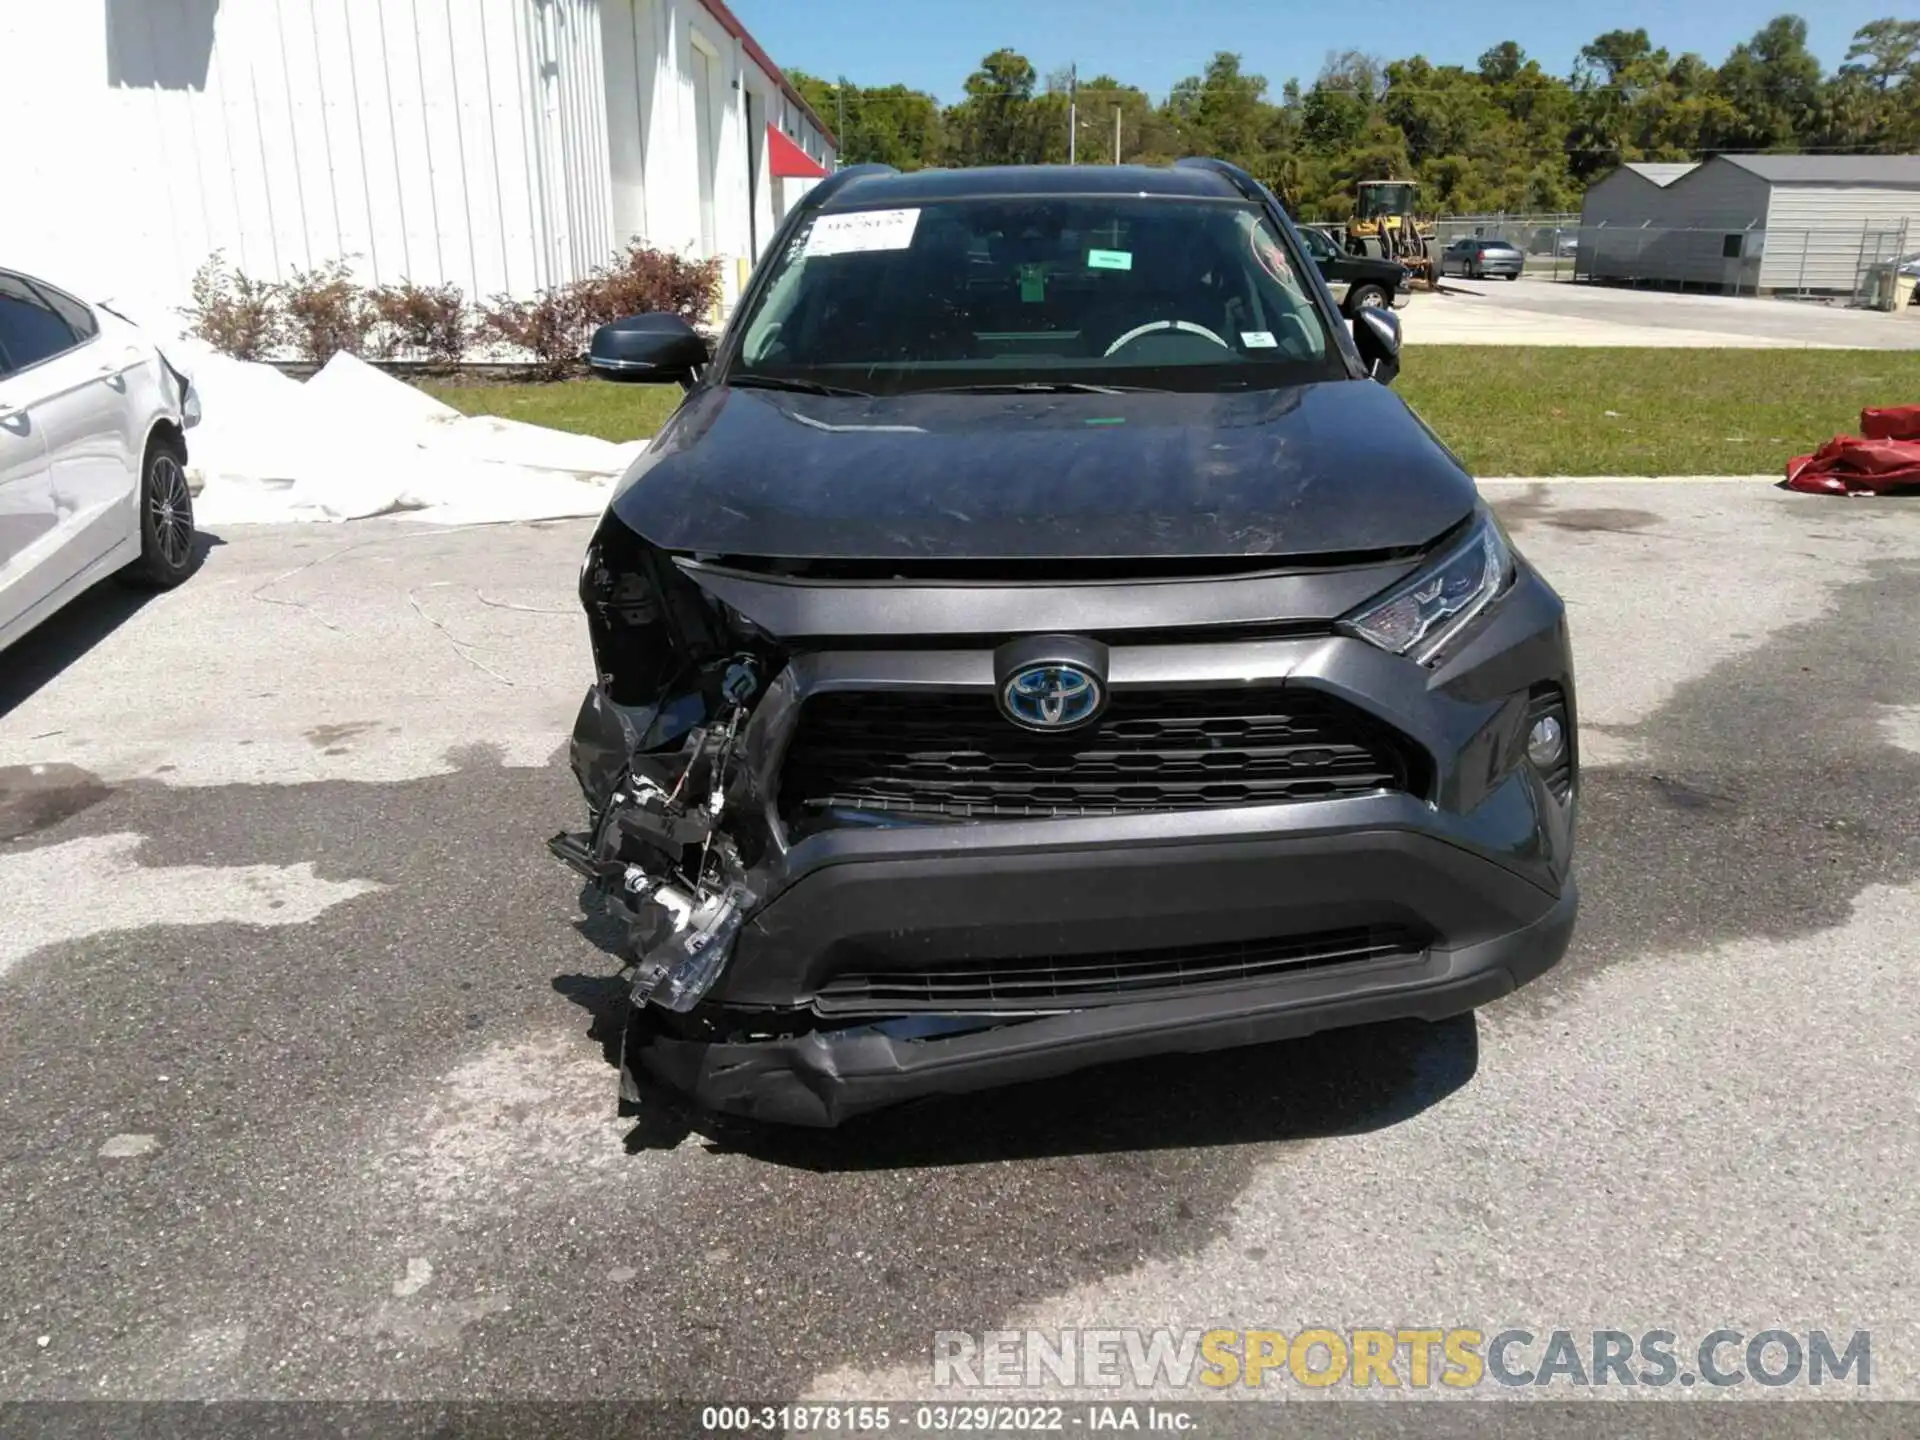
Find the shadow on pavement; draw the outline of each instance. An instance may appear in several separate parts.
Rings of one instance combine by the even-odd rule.
[[[1432,1024],[1410,1021],[1355,1027],[1254,1047],[1109,1064],[1055,1079],[920,1101],[856,1118],[833,1130],[768,1125],[702,1112],[643,1075],[639,1122],[627,1139],[628,1151],[673,1147],[695,1133],[712,1149],[812,1171],[850,1171],[973,1164],[1012,1159],[1287,1141],[1362,1133],[1405,1121],[1464,1086],[1478,1069],[1477,1027],[1471,1014]],[[628,1004],[629,977],[572,974],[555,977],[553,989],[590,1013],[588,1033],[611,1068],[618,1068]]]
[[[1412,1021],[1357,1027],[1255,1047],[1112,1064],[1047,1081],[920,1102],[854,1119],[836,1130],[820,1131],[696,1117],[690,1123],[715,1149],[809,1170],[867,1170],[982,1163],[1001,1160],[1291,1141],[1363,1133],[1405,1121],[1467,1084],[1478,1067],[1477,1029],[1471,1014],[1434,1024]]]
[[[5,665],[0,667],[0,720],[89,652],[154,598],[156,593],[103,579],[46,619],[4,651]],[[195,574],[212,548],[226,543],[217,536],[202,531],[195,536]]]

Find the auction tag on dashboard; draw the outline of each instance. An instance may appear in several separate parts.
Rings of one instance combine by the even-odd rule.
[[[910,246],[921,211],[915,208],[825,214],[818,217],[809,235],[804,253],[808,256],[821,256],[860,252],[902,250]]]
[[[1260,331],[1241,332],[1240,336],[1243,346],[1249,349],[1277,348],[1277,341],[1271,332]]]
[[[1106,249],[1090,249],[1087,254],[1087,268],[1128,271],[1132,268],[1132,252]]]

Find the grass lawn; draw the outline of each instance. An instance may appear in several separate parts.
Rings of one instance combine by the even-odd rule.
[[[654,435],[685,395],[678,384],[622,384],[587,378],[545,383],[518,383],[510,384],[419,381],[419,388],[468,415],[492,415],[622,442]]]
[[[1409,344],[1396,388],[1477,475],[1782,474],[1788,458],[1810,452],[1836,434],[1855,431],[1862,407],[1920,402],[1920,352],[1793,350],[1425,346]]]
[[[1809,452],[1835,434],[1854,430],[1862,407],[1920,402],[1920,352],[1425,346],[1410,344],[1396,388],[1479,475],[1779,474],[1790,457]],[[422,388],[468,414],[492,414],[621,441],[654,434],[683,396],[677,385],[623,385],[579,379],[545,384],[468,384],[423,381]]]

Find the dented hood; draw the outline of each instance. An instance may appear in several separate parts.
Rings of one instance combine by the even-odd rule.
[[[883,397],[822,397],[721,387],[695,392],[621,482],[612,509],[629,526],[663,549],[716,555],[879,560],[1045,559],[1341,554],[1420,547],[1462,520],[1474,506],[1474,484],[1455,459],[1392,392],[1371,381],[1347,380],[1245,394],[912,394]]]

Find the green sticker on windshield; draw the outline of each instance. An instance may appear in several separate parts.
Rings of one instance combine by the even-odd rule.
[[[1132,259],[1131,253],[1126,251],[1099,249],[1089,249],[1087,257],[1087,268],[1130,271]]]
[[[1046,296],[1046,279],[1044,266],[1037,263],[1021,265],[1020,284],[1021,299],[1023,303],[1033,304],[1044,303]]]

